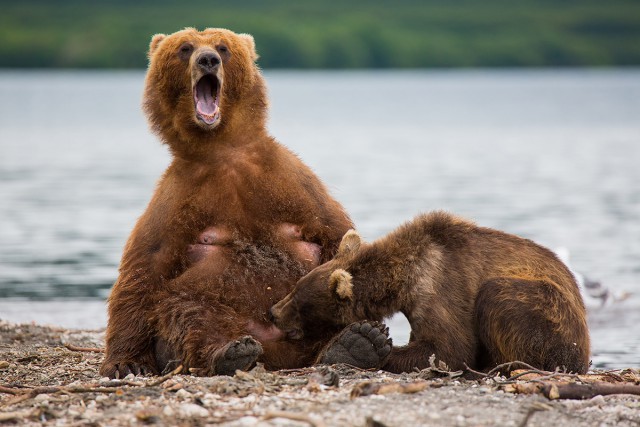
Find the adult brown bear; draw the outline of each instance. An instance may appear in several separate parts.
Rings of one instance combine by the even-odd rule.
[[[226,374],[249,367],[259,356],[268,368],[297,367],[311,363],[325,336],[294,343],[280,338],[279,332],[267,321],[269,308],[290,291],[299,277],[334,255],[343,234],[353,225],[342,207],[332,198],[317,177],[298,158],[268,135],[265,125],[268,102],[263,78],[255,62],[257,58],[252,37],[222,29],[197,30],[188,28],[168,36],[160,34],[152,37],[144,95],[144,108],[152,128],[170,149],[174,159],[159,182],[149,205],[137,223],[125,247],[118,279],[109,298],[109,318],[106,340],[106,356],[100,371],[103,376],[123,376],[129,373],[158,373],[169,359],[175,359],[206,374]]]
[[[433,354],[454,369],[463,368],[465,363],[475,369],[487,369],[501,363],[520,360],[542,369],[553,370],[557,367],[574,372],[585,373],[589,365],[589,338],[584,305],[574,277],[564,264],[550,251],[529,240],[473,224],[443,211],[420,216],[371,244],[361,243],[359,236],[352,230],[345,235],[335,258],[300,279],[294,290],[271,310],[275,324],[290,336],[300,338],[313,329],[339,328],[365,319],[377,321],[401,311],[411,324],[410,342],[406,346],[393,348],[387,361],[387,352],[372,351],[383,344],[386,331],[380,324],[364,322],[353,325],[340,334],[319,358],[321,362],[345,362],[368,368],[381,366],[394,373],[429,367],[429,357]]]

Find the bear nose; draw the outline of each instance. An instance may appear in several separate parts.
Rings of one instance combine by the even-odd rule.
[[[196,62],[204,71],[212,71],[219,66],[221,61],[219,56],[214,52],[204,52],[197,57]]]

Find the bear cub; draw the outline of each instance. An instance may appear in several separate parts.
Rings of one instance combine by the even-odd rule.
[[[272,320],[290,337],[301,338],[319,328],[340,328],[349,325],[319,357],[318,362],[344,362],[368,368],[377,367],[397,373],[426,368],[432,354],[453,369],[469,368],[487,370],[499,364],[519,360],[538,368],[551,371],[557,368],[582,374],[588,370],[590,345],[585,309],[578,286],[571,272],[551,251],[529,240],[475,224],[445,212],[435,212],[421,215],[384,237],[369,244],[363,242],[353,229],[346,233],[335,257],[300,279],[293,291],[271,308]],[[412,326],[408,345],[392,348],[390,353],[378,351],[386,329],[375,323],[401,311]],[[375,331],[368,347],[362,343],[369,330]]]

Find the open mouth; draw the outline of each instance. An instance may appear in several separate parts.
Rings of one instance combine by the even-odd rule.
[[[216,123],[220,116],[219,108],[220,90],[221,86],[220,82],[216,76],[212,74],[206,74],[199,79],[195,85],[193,90],[196,115],[198,119],[208,125],[212,125]]]

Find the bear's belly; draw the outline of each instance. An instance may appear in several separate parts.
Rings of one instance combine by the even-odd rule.
[[[203,231],[198,237],[195,243],[187,246],[187,258],[190,264],[194,264],[206,258],[215,264],[223,262],[228,252],[225,247],[232,242],[232,234],[228,228],[223,226],[212,226]],[[216,258],[220,261],[215,262]]]
[[[231,247],[234,239],[233,234],[227,226],[217,225],[205,229],[197,238],[195,243],[187,246],[187,260],[192,265],[206,259],[210,269],[221,271],[231,260]],[[317,244],[303,240],[300,227],[290,223],[281,223],[274,228],[274,241],[280,242],[283,250],[306,269],[311,270],[320,264],[321,254],[321,247]]]
[[[303,240],[301,228],[295,224],[287,223],[281,223],[276,229],[276,233],[284,240],[292,257],[299,262],[310,271],[312,269],[320,264],[321,254],[321,247],[317,244]]]

